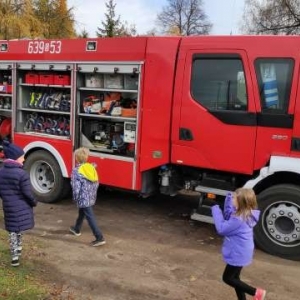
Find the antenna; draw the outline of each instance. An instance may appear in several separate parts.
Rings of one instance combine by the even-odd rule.
[[[231,28],[230,35],[233,35],[234,19],[235,17],[235,8],[236,0],[233,0],[232,5],[232,11],[231,24]]]

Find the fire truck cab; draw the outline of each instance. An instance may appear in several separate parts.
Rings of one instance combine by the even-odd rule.
[[[145,197],[158,192],[172,196],[185,189],[199,192],[199,206],[191,215],[192,219],[212,223],[210,208],[215,202],[222,205],[225,195],[239,187],[253,188],[257,195],[261,218],[255,229],[255,239],[258,246],[266,252],[290,259],[300,260],[300,127],[299,74],[300,45],[298,37],[252,36],[203,36],[199,37],[152,37],[93,39],[0,41],[0,134],[2,139],[9,139],[24,148],[26,154],[25,167],[29,172],[34,192],[39,201],[48,203],[60,200],[69,192],[71,171],[75,164],[73,153],[77,147],[87,147],[90,151],[90,161],[96,163],[101,185],[136,191]]]

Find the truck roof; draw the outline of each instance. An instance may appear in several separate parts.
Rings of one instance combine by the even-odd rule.
[[[299,52],[299,44],[300,40],[298,36],[249,36],[242,35],[238,36],[203,36],[175,37],[157,36],[105,38],[71,39],[57,39],[47,40],[39,39],[0,41],[0,61],[20,61],[18,60],[40,61],[82,61],[144,61],[147,53],[154,53],[163,55],[169,51],[178,51],[179,43],[181,49],[237,49],[247,49],[250,53],[260,48],[265,49],[268,56],[273,53],[275,49],[280,50],[284,54],[285,52],[293,55]]]

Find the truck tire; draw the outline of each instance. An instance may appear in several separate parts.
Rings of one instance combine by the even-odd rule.
[[[255,226],[255,241],[258,247],[269,253],[286,259],[295,260],[300,260],[300,187],[295,185],[281,184],[269,188],[265,190],[258,195],[258,205],[261,212],[259,223]]]
[[[26,159],[24,164],[24,168],[28,171],[30,178],[34,194],[36,198],[39,202],[48,203],[53,203],[63,199],[70,190],[70,185],[69,180],[63,178],[59,165],[55,158],[48,152],[43,150],[39,150],[30,154]]]

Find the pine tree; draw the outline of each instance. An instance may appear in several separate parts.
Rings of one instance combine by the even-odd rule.
[[[78,38],[88,38],[89,36],[89,34],[85,28],[78,34]]]
[[[115,10],[116,5],[113,0],[109,0],[109,2],[105,4],[107,9],[107,13],[105,13],[105,16],[106,20],[102,22],[102,28],[98,27],[96,33],[98,37],[109,37],[120,36],[124,35],[124,26],[121,22],[120,20],[120,16],[116,17]]]
[[[97,27],[98,31],[96,33],[98,37],[112,37],[116,35],[117,27],[120,26],[120,16],[117,18],[116,19],[115,13],[115,9],[116,5],[113,0],[109,0],[109,2],[107,3],[105,3],[105,5],[107,9],[107,13],[105,13],[106,22],[102,21],[103,28]]]

